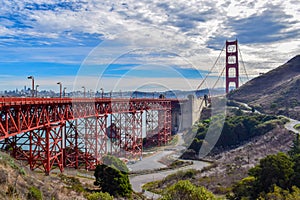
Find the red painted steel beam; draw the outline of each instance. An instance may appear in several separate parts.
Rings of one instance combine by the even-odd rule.
[[[42,128],[46,125],[55,124],[57,123],[80,118],[85,118],[114,113],[118,113],[133,112],[137,110],[162,110],[169,109],[171,100],[159,99],[128,99],[124,101],[124,99],[114,99],[110,100],[100,99],[90,99],[86,98],[84,99],[74,99],[64,98],[58,99],[36,98],[1,98],[0,105],[0,140],[25,132],[31,131],[37,129]]]
[[[142,155],[142,112],[148,112],[158,113],[152,116],[158,118],[151,121],[157,121],[158,131],[158,136],[157,140],[160,145],[168,142],[171,134],[171,123],[170,116],[172,105],[177,104],[179,100],[161,99],[106,99],[78,98],[74,99],[66,98],[0,98],[0,142],[5,146],[2,148],[12,148],[12,154],[15,158],[28,161],[31,169],[42,168],[48,175],[55,164],[62,172],[64,167],[70,167],[79,168],[83,166],[87,169],[93,169],[95,165],[101,162],[102,156],[108,153],[107,136],[109,130],[116,135],[110,138],[111,146],[111,153],[116,154],[120,156],[135,157]],[[107,127],[109,119],[111,126]],[[109,114],[110,119],[106,118]]]

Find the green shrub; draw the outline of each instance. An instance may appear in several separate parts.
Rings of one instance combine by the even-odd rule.
[[[132,192],[132,188],[130,183],[129,178],[127,173],[119,170],[114,167],[112,167],[102,164],[104,165],[97,165],[94,175],[96,179],[96,180],[93,185],[99,186],[103,192],[107,192],[111,195],[116,196],[127,197],[131,197]]]
[[[27,196],[27,199],[30,200],[42,200],[43,198],[42,193],[37,187],[33,186],[32,185],[29,189]]]
[[[63,174],[60,174],[59,176],[64,183],[69,186],[69,188],[79,193],[81,193],[85,191],[85,190],[82,185],[78,178],[74,177],[70,177]]]
[[[87,194],[87,198],[86,196],[87,200],[113,200],[113,195],[112,197],[109,193],[105,192],[106,193],[100,192],[95,192],[97,193],[92,193],[88,195]]]
[[[175,173],[169,175],[163,179],[163,181],[168,182],[170,180],[176,179],[177,181],[182,180],[184,180],[194,178],[197,173],[199,173],[199,171],[194,169],[188,169],[186,170],[180,170]]]
[[[114,168],[123,172],[129,172],[129,171],[125,163],[118,158],[114,156],[108,155],[107,155],[103,157],[103,164],[108,165],[106,166],[114,167]]]
[[[192,184],[190,181],[186,180],[180,180],[180,181],[173,185],[168,188],[167,189],[163,195],[161,199],[162,200],[182,200],[186,199],[197,200],[214,200],[216,199],[214,195],[203,187],[198,187]]]
[[[297,124],[293,127],[297,130],[300,130],[300,124]]]
[[[207,144],[206,135],[209,128],[211,133],[216,133],[220,130],[222,130],[218,140],[214,147],[214,150],[221,148],[227,149],[232,148],[256,136],[262,135],[272,130],[278,125],[283,125],[285,122],[285,120],[272,115],[265,115],[253,113],[244,113],[240,112],[237,116],[227,116],[224,122],[224,117],[222,114],[213,116],[210,120],[204,120],[197,123],[197,130],[195,138],[193,139],[189,149],[193,149],[197,154],[202,146],[202,145]]]

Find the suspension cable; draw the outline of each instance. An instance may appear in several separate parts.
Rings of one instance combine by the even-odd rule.
[[[246,69],[242,56],[240,48],[238,48],[241,59],[242,64],[247,78],[247,81],[249,81],[249,77],[247,72]]]
[[[198,90],[203,84],[211,73],[215,67],[224,49],[225,45],[226,44],[224,44],[220,53],[217,59],[210,70],[206,75],[202,82],[200,83],[196,90]]]
[[[217,80],[211,89],[214,89],[216,86],[221,77],[222,77],[226,67],[224,67],[220,75],[219,75]]]

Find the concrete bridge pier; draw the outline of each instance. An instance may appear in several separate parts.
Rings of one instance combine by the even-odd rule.
[[[202,97],[198,98],[193,95],[189,95],[187,99],[178,101],[179,102],[174,102],[172,106],[172,134],[176,134],[177,132],[181,132],[191,127],[196,121],[200,119],[200,115],[202,110],[205,105],[205,101],[204,97]]]

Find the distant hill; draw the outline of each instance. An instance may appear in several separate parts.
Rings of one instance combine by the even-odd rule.
[[[238,101],[246,103],[265,113],[280,114],[284,115],[300,120],[300,55],[297,55],[286,63],[260,76],[253,79],[242,86],[228,94],[229,99]]]

